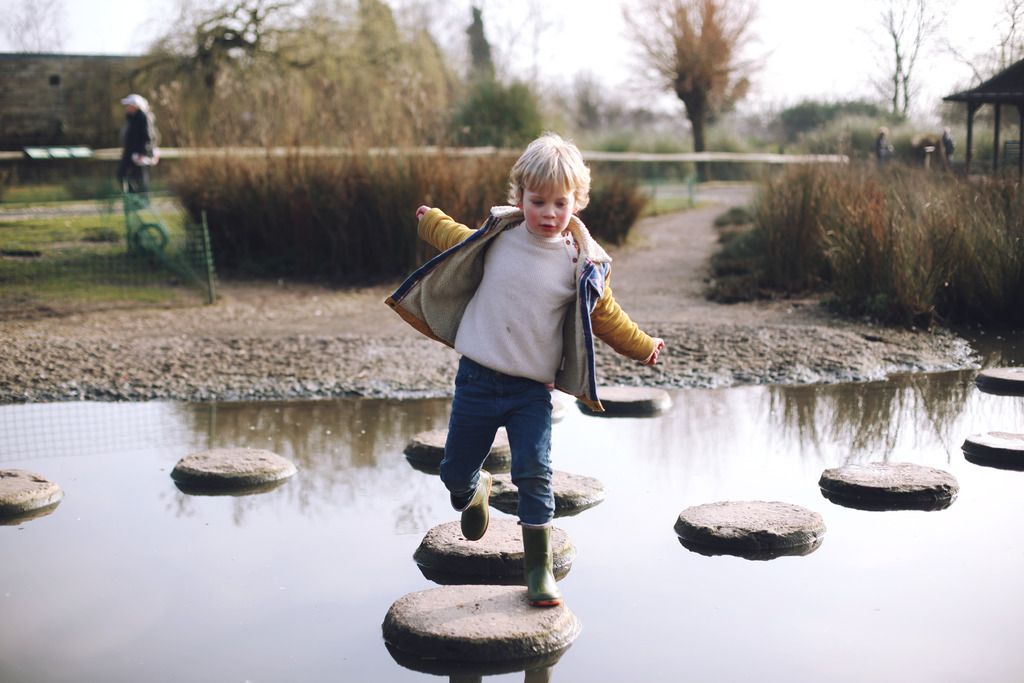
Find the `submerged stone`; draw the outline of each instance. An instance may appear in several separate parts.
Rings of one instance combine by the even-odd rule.
[[[672,404],[670,395],[665,390],[648,387],[615,386],[598,388],[598,396],[605,412],[594,412],[581,402],[577,402],[581,410],[586,414],[607,417],[646,417],[659,415],[670,409]]]
[[[525,586],[461,585],[441,587],[405,595],[389,608],[382,625],[383,637],[392,653],[401,663],[423,661],[434,668],[444,669],[444,663],[450,663],[457,669],[459,663],[482,663],[492,666],[504,665],[518,671],[517,662],[535,662],[562,653],[580,633],[580,622],[564,603],[555,607],[539,608],[528,605]]]
[[[943,470],[912,463],[876,463],[856,464],[825,470],[820,477],[819,485],[823,495],[832,502],[848,507],[869,510],[934,510],[943,509],[952,504],[960,487],[954,476]]]
[[[60,486],[33,472],[19,469],[0,469],[0,524],[16,524],[51,513],[63,498],[63,492]]]
[[[487,533],[479,541],[468,541],[462,536],[459,521],[444,523],[429,530],[412,556],[427,579],[443,584],[477,584],[481,583],[520,584],[523,580],[523,546],[520,526],[515,520],[491,519]],[[553,560],[553,572],[557,580],[563,578],[570,570],[577,553],[567,534],[561,529],[553,527],[551,533]]]
[[[553,471],[551,483],[555,500],[555,516],[571,516],[596,505],[605,499],[606,494],[603,484],[595,478],[558,471]],[[493,476],[490,504],[497,509],[510,514],[516,514],[518,509],[518,489],[512,481],[510,474],[498,474]]]
[[[793,504],[770,501],[725,501],[694,506],[681,511],[674,528],[683,546],[693,551],[707,555],[727,554],[757,560],[764,560],[789,555],[806,555],[820,546],[826,529],[823,519],[818,513]]]
[[[1020,396],[1024,395],[1024,367],[1008,367],[1006,368],[992,368],[980,371],[976,377],[975,382],[979,389],[987,393],[1002,395]]]
[[[990,433],[972,435],[966,438],[962,446],[965,459],[976,464],[1004,469],[1019,470],[1024,470],[1024,434],[1001,432],[988,432]]]
[[[295,465],[287,459],[265,449],[241,448],[220,448],[189,454],[178,461],[171,473],[171,477],[183,492],[197,494],[240,494],[261,492],[274,488],[297,472]]]
[[[444,449],[447,436],[447,429],[440,429],[417,433],[406,447],[404,453],[411,464],[418,469],[435,472],[439,467],[444,455]],[[507,433],[504,428],[499,428],[487,457],[484,463],[483,468],[490,472],[508,471],[511,466],[511,453]]]

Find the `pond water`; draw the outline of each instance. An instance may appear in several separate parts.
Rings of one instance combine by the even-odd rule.
[[[672,411],[655,418],[611,419],[582,415],[573,404],[552,435],[556,469],[600,478],[608,498],[596,507],[555,522],[571,536],[579,555],[560,588],[584,629],[572,647],[547,671],[504,673],[485,680],[622,681],[903,681],[1021,680],[1024,658],[1019,642],[1024,604],[1024,473],[978,466],[965,461],[959,447],[967,435],[990,431],[1024,432],[1024,398],[984,395],[973,385],[973,372],[904,376],[882,383],[676,391]],[[411,555],[430,527],[455,518],[438,477],[412,468],[401,452],[414,433],[446,426],[448,400],[353,400],[251,404],[75,403],[0,406],[0,467],[33,470],[62,485],[66,497],[50,515],[0,529],[0,681],[414,681],[438,678],[399,666],[383,645],[380,626],[388,607],[404,594],[433,587],[413,562]],[[823,544],[810,555],[761,561],[699,555],[680,546],[672,527],[680,511],[688,506],[722,500],[781,500],[820,511],[828,527]],[[962,489],[953,506],[941,511],[866,512],[834,505],[821,496],[816,482],[824,468],[877,460],[920,462],[955,474]],[[272,492],[241,497],[184,495],[168,476],[177,459],[196,449],[238,445],[267,448],[297,462],[299,474]]]

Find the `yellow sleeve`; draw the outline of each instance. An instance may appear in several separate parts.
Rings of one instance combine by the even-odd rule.
[[[458,223],[439,209],[432,208],[422,216],[418,224],[418,233],[419,237],[440,251],[444,251],[468,238],[475,231],[462,224]]]
[[[591,315],[592,329],[595,335],[614,349],[619,354],[642,362],[646,361],[655,350],[655,341],[638,327],[614,299],[610,284],[610,280],[606,280],[604,294],[598,301]]]

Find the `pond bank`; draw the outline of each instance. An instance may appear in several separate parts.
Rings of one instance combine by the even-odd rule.
[[[0,328],[0,403],[46,402],[76,400],[153,400],[224,401],[362,396],[391,397],[449,395],[457,354],[417,334],[382,303],[393,285],[339,291],[305,285],[229,283],[221,288],[223,298],[215,306],[170,309],[152,308],[90,312],[65,316],[5,321]],[[977,365],[969,342],[946,330],[927,332],[882,327],[832,316],[810,299],[721,305],[704,299],[708,258],[717,245],[712,220],[726,208],[750,201],[753,185],[724,185],[702,189],[702,206],[691,211],[644,219],[635,229],[630,244],[612,250],[615,299],[648,332],[666,339],[667,349],[659,365],[651,369],[621,358],[599,344],[598,375],[603,384],[640,384],[664,387],[716,387],[743,384],[802,384],[881,379],[892,373],[963,369]]]

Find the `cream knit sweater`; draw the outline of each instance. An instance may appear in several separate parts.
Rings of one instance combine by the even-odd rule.
[[[562,326],[569,304],[575,300],[575,248],[570,237],[542,238],[529,232],[524,222],[495,237],[486,254],[483,278],[467,307],[455,339],[455,350],[488,368],[510,375],[529,378],[543,383],[553,383],[562,355]]]

